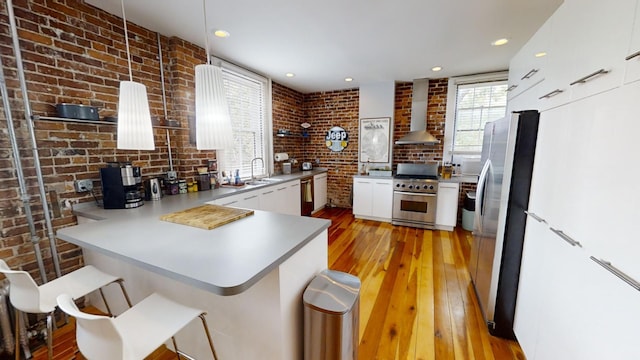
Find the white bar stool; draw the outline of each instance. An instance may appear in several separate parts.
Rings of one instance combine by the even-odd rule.
[[[71,296],[64,294],[58,296],[57,301],[59,308],[69,315],[76,318],[76,339],[80,352],[87,358],[93,360],[142,360],[171,338],[178,358],[182,355],[190,359],[194,359],[178,350],[174,335],[195,318],[200,317],[212,352],[213,358],[217,358],[205,317],[206,313],[199,309],[192,308],[173,301],[157,293],[153,293],[142,301],[115,318],[111,317],[84,313],[79,310]]]
[[[4,260],[0,260],[0,270],[10,281],[10,300],[16,315],[15,334],[16,340],[15,359],[20,360],[19,331],[22,318],[21,312],[47,314],[47,336],[48,358],[53,359],[53,348],[52,344],[53,330],[53,315],[57,305],[56,298],[61,294],[65,293],[76,299],[84,296],[94,291],[99,290],[108,312],[111,312],[101,287],[115,282],[119,284],[129,307],[131,307],[131,302],[120,278],[103,272],[90,265],[86,266],[39,286],[35,282],[28,272],[10,269]]]

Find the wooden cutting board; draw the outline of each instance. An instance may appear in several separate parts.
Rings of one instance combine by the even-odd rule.
[[[227,207],[208,204],[160,216],[160,220],[185,225],[201,228],[206,230],[210,230],[254,214],[254,210]]]

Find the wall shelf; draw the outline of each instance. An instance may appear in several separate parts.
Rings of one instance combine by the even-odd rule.
[[[299,138],[306,139],[311,137],[308,135],[304,135],[296,133],[285,134],[281,133],[276,133],[275,135],[276,137],[287,138]]]
[[[44,116],[34,115],[33,120],[53,121],[57,121],[77,123],[93,124],[98,125],[110,125],[114,126],[118,123],[102,120],[89,120],[85,119],[65,118]],[[153,124],[152,128],[175,130],[188,130],[187,128],[166,126],[154,125]]]

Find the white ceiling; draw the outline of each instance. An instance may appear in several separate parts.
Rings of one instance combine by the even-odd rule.
[[[320,1],[298,0],[207,0],[207,22],[209,30],[226,29],[232,36],[224,39],[209,35],[209,48],[212,54],[270,77],[276,82],[304,93],[355,88],[361,84],[391,81],[409,81],[419,78],[440,78],[508,69],[509,60],[564,0],[324,0]],[[176,36],[201,46],[205,43],[203,8],[202,0],[124,0],[127,20],[167,36]],[[86,2],[118,16],[122,15],[120,0],[86,0]],[[511,41],[502,47],[491,46],[491,42],[504,36]],[[436,65],[444,68],[436,74],[430,69]],[[296,73],[294,78],[284,77],[287,72]],[[344,81],[345,76],[355,80],[350,83]]]

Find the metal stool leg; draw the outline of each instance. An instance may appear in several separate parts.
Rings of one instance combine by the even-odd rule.
[[[109,316],[113,316],[113,315],[110,308],[103,291],[102,288],[98,288],[99,292],[106,307],[107,313]]]
[[[207,339],[209,343],[214,359],[215,360],[219,359],[218,358],[214,348],[213,342],[208,327],[207,322],[205,317],[206,313],[203,313],[198,316],[201,318]]]
[[[171,337],[173,343],[174,349],[178,360],[180,360],[181,359],[180,354],[180,352],[177,346],[177,343],[174,336]]]
[[[116,280],[120,286],[122,292],[129,307],[130,308],[132,307],[132,303],[131,302],[127,292],[123,284],[123,279],[120,279]]]
[[[52,313],[47,314],[47,324],[46,322],[47,330],[47,339],[48,355],[48,359],[51,360],[53,359],[53,320],[54,312],[50,312]]]
[[[20,330],[21,314],[19,310],[15,308],[15,360],[20,360],[20,335],[19,337]]]

